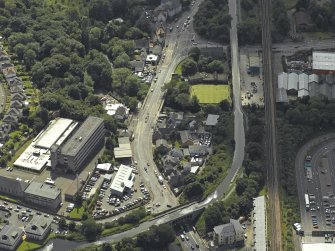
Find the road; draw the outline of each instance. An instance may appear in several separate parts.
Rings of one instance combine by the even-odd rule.
[[[266,147],[267,151],[266,155],[267,181],[269,201],[268,206],[269,220],[270,226],[268,229],[269,233],[268,234],[270,240],[270,249],[276,251],[282,250],[281,239],[281,228],[280,207],[278,183],[278,169],[277,154],[276,135],[275,112],[275,91],[273,78],[272,57],[271,21],[271,1],[267,0],[261,0],[262,11],[262,37],[263,59],[264,90],[265,110],[265,115]]]
[[[322,195],[327,195],[327,191],[333,190],[334,194],[335,179],[332,179],[332,187],[326,187],[326,180],[334,176],[334,172],[333,168],[334,164],[334,153],[333,149],[335,148],[335,134],[329,134],[314,138],[302,146],[298,151],[295,162],[295,166],[297,181],[298,197],[300,206],[301,224],[305,232],[305,236],[311,236],[314,229],[313,228],[311,220],[311,214],[316,215],[317,221],[318,219],[319,230],[327,229],[325,215],[325,210],[322,199]],[[306,193],[315,195],[316,199],[316,208],[318,205],[321,209],[314,211],[306,211],[305,197],[304,196]],[[311,162],[312,180],[307,182],[304,166],[305,158],[308,153],[312,158]],[[328,171],[326,166],[320,166],[320,159],[324,156],[328,156],[327,160],[330,161]],[[322,174],[321,169],[326,170],[327,174]]]
[[[134,159],[138,164],[140,179],[143,180],[150,191],[152,196],[152,203],[158,203],[162,205],[157,211],[162,211],[166,210],[166,205],[176,206],[178,202],[168,185],[166,190],[160,185],[154,172],[157,168],[153,160],[152,134],[154,126],[163,104],[164,100],[164,94],[162,88],[165,84],[171,80],[171,76],[179,62],[186,57],[189,49],[193,46],[191,40],[195,33],[194,31],[192,22],[186,30],[180,30],[189,15],[191,20],[198,10],[197,5],[203,1],[197,1],[193,8],[183,14],[177,22],[173,24],[174,28],[173,31],[168,33],[165,42],[167,46],[163,52],[167,55],[157,67],[158,73],[156,83],[153,83],[150,89],[154,91],[149,92],[137,117],[134,121],[135,123],[133,147]],[[212,42],[210,46],[207,41],[196,37],[197,46],[199,47],[218,46]],[[144,169],[146,165],[148,167],[146,172]],[[179,30],[175,27],[179,26]]]

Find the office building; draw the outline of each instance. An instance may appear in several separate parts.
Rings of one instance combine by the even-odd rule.
[[[52,211],[56,211],[59,207],[62,200],[61,197],[61,190],[55,186],[37,182],[31,182],[24,192],[24,201],[27,203]]]
[[[43,216],[36,216],[38,217],[34,217],[30,223],[25,227],[25,231],[27,236],[27,238],[34,240],[39,240],[39,241],[43,240],[47,237],[51,230],[51,224],[52,220]]]
[[[83,123],[80,127],[67,141],[62,144],[54,144],[51,148],[51,165],[53,170],[58,169],[59,171],[70,172],[75,173],[83,167],[85,167],[93,156],[104,144],[105,131],[103,119],[91,116],[89,116]]]
[[[0,249],[3,250],[16,250],[18,246],[21,242],[22,241],[22,237],[24,233],[22,229],[13,225],[5,225],[1,227],[0,234]]]

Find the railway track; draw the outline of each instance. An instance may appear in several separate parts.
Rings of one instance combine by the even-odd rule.
[[[268,196],[268,216],[269,222],[268,226],[269,250],[278,251],[282,250],[281,233],[281,224],[279,195],[278,182],[278,164],[277,155],[276,134],[275,111],[275,91],[273,78],[272,50],[271,27],[271,0],[261,0],[261,12],[262,38],[263,60],[264,87],[265,109],[266,150],[267,148],[266,157],[267,176]]]

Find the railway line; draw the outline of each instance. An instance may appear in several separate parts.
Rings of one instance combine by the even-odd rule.
[[[276,251],[282,250],[281,235],[281,224],[279,196],[278,181],[278,162],[277,155],[276,134],[275,111],[275,89],[273,85],[272,50],[271,27],[271,0],[261,0],[261,12],[262,38],[263,60],[264,87],[265,109],[265,115],[266,147],[267,150],[266,155],[267,179],[268,193],[268,216],[269,222],[268,227],[269,249]]]

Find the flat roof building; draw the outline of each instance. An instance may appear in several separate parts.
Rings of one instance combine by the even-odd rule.
[[[114,155],[115,159],[131,158],[132,156],[132,152],[129,139],[128,137],[120,137],[119,139],[118,137],[119,147],[114,147]]]
[[[58,144],[54,144],[51,148],[51,165],[53,170],[57,168],[63,171],[77,172],[80,169],[88,164],[88,160],[103,146],[105,134],[104,121],[103,119],[97,117],[89,116],[83,123],[80,127],[68,140],[63,143]]]
[[[134,179],[134,176],[132,172],[133,170],[131,167],[124,165],[121,164],[117,173],[114,178],[110,187],[112,195],[113,194],[119,196],[123,196],[125,190],[130,189],[132,188]]]
[[[314,53],[313,51],[313,60],[312,64],[313,72],[317,74],[335,74],[335,52],[319,52],[315,51]]]
[[[12,225],[5,225],[1,227],[0,234],[0,249],[5,250],[16,250],[18,246],[21,242],[22,241],[22,237],[24,233],[22,229],[16,226]]]
[[[47,237],[51,230],[51,224],[52,220],[43,216],[35,216],[37,217],[33,217],[33,218],[29,224],[25,227],[25,231],[27,236],[27,238],[35,240],[43,240]]]
[[[213,126],[217,125],[218,121],[218,120],[220,116],[215,114],[208,114],[207,118],[205,122],[205,125],[208,126]]]
[[[65,140],[66,140],[73,130],[77,127],[78,123],[70,119],[61,118],[57,118],[51,121],[50,121],[46,129],[42,130],[14,163],[15,167],[35,172],[41,172],[45,167],[50,158],[50,149],[53,144],[61,144]]]
[[[253,220],[254,238],[254,249],[258,251],[267,251],[267,247],[266,238],[267,237],[266,232],[266,225],[267,227],[266,218],[266,205],[265,196],[260,196],[254,199],[254,210],[253,214],[254,222]]]
[[[44,208],[48,210],[55,211],[59,208],[61,201],[61,189],[60,189],[55,186],[37,182],[31,182],[24,192],[24,198],[25,202]]]

